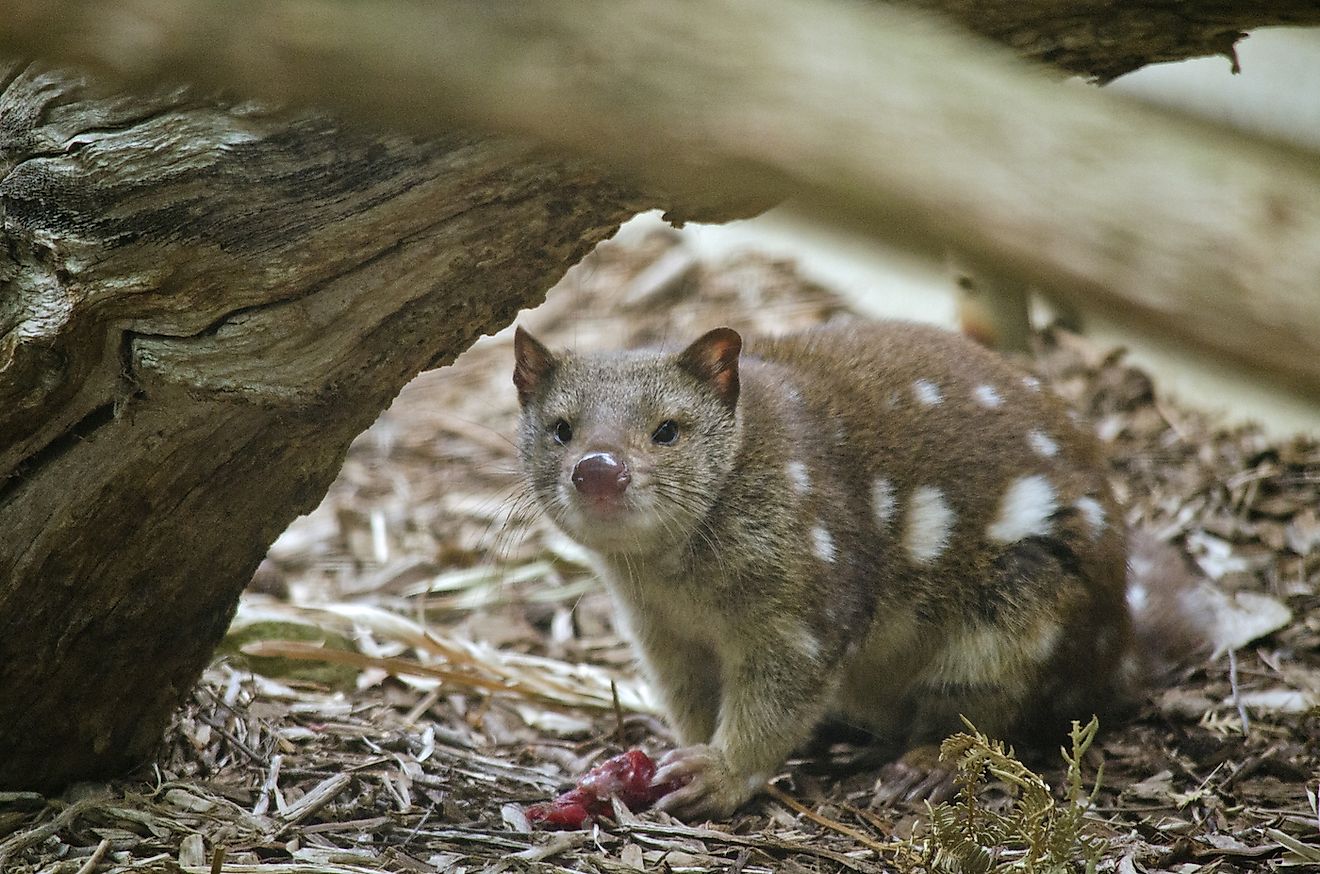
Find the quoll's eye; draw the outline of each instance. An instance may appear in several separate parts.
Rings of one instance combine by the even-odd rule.
[[[573,434],[571,425],[565,420],[561,418],[556,421],[552,429],[552,433],[555,440],[559,445],[566,445],[571,441]]]
[[[672,420],[664,420],[653,433],[652,438],[654,443],[662,445],[671,445],[677,442],[679,434],[678,424]]]

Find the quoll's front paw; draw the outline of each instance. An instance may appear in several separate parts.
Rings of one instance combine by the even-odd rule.
[[[731,769],[723,753],[711,746],[696,745],[671,751],[660,760],[658,769],[652,781],[653,785],[687,780],[686,784],[662,797],[656,806],[684,820],[725,819],[754,794],[763,782],[763,778],[740,779]]]

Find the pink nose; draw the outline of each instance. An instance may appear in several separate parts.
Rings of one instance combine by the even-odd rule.
[[[572,481],[580,493],[586,497],[596,500],[615,499],[623,494],[631,480],[631,476],[625,464],[613,454],[605,452],[592,452],[579,459],[573,470]]]

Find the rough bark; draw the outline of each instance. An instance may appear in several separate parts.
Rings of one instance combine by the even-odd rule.
[[[0,254],[0,705],[0,788],[44,787],[121,771],[149,755],[172,708],[190,688],[230,619],[237,597],[270,543],[295,515],[314,507],[337,472],[348,444],[419,370],[449,361],[479,335],[507,324],[519,307],[535,303],[558,275],[635,209],[615,186],[575,164],[547,159],[528,147],[457,133],[425,141],[353,135],[318,117],[210,101],[180,89],[132,99],[92,96],[77,76],[14,65],[0,75],[0,195],[5,245]]]
[[[1011,47],[1018,55],[1058,66],[1069,72],[1105,81],[1149,64],[1210,55],[1225,55],[1237,67],[1235,44],[1251,30],[1267,26],[1320,24],[1320,5],[1312,0],[1144,0],[1138,3],[1109,0],[895,0],[902,5],[949,15],[974,31]]]
[[[788,0],[542,0],[532,3],[443,0],[418,4],[183,0],[65,0],[58,16],[32,0],[0,0],[15,25],[1,40],[57,50],[145,81],[169,72],[291,99],[330,103],[353,116],[423,132],[451,123],[525,135],[602,161],[696,199],[794,195],[827,221],[847,224],[940,259],[950,249],[995,275],[1033,284],[1057,300],[1171,334],[1191,346],[1259,368],[1306,392],[1320,392],[1320,299],[1312,292],[1320,261],[1320,163],[1309,155],[1139,106],[1103,92],[1069,88],[992,46],[892,6]],[[1216,28],[1319,20],[1320,4],[1151,1],[1140,4],[925,0],[1033,52],[1103,76],[1114,72],[1098,60],[1200,52]],[[1152,26],[1142,29],[1140,10],[1150,9]]]

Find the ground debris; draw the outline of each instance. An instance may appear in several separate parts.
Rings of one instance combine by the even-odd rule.
[[[174,721],[159,757],[132,779],[72,790],[62,799],[0,794],[0,870],[6,872],[169,871],[271,874],[517,870],[655,871],[890,871],[914,864],[900,847],[930,823],[923,806],[874,808],[875,764],[848,742],[824,743],[790,762],[774,789],[727,823],[695,827],[651,811],[577,833],[528,833],[515,811],[565,789],[588,767],[633,746],[657,755],[671,744],[578,550],[540,524],[518,480],[512,443],[517,405],[511,381],[512,332],[482,340],[452,367],[419,377],[354,445],[329,496],[276,542],[244,600],[229,644]],[[1247,611],[1233,649],[1236,683],[1223,653],[1153,696],[1136,722],[1103,729],[1072,769],[1104,778],[1085,806],[1085,830],[1102,850],[1097,871],[1304,870],[1320,861],[1320,515],[1320,444],[1308,439],[1269,441],[1253,428],[1226,429],[1162,396],[1146,375],[1082,338],[1052,330],[1042,335],[1034,368],[1110,443],[1114,485],[1129,507],[1129,520],[1182,545],[1223,594]],[[749,255],[710,265],[692,257],[670,233],[630,243],[606,243],[565,277],[546,305],[519,320],[551,345],[593,347],[684,341],[722,323],[753,334],[854,317],[839,298],[801,278],[789,263]],[[1052,787],[1067,787],[1070,771],[1056,759],[1032,764]],[[1287,607],[1293,618],[1282,626],[1250,607],[1261,595]],[[992,781],[973,796],[987,810],[1004,810],[1006,789]]]

